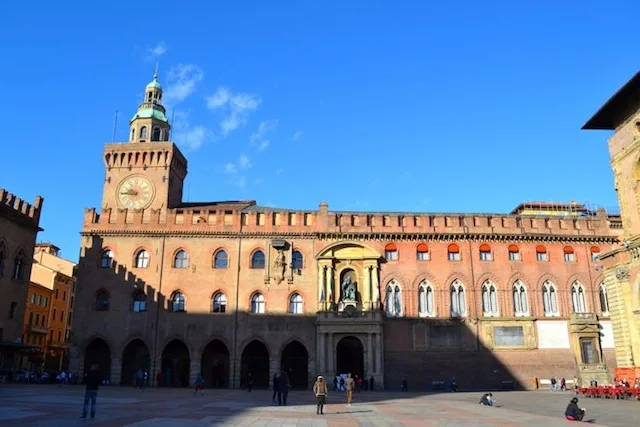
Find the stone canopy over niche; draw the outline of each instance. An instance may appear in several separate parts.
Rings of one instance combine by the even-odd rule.
[[[320,252],[317,257],[319,271],[318,278],[318,286],[320,305],[327,310],[342,311],[348,308],[354,308],[358,310],[367,310],[377,307],[380,297],[378,293],[379,273],[379,263],[381,256],[377,251],[363,244],[356,242],[339,242],[329,246]]]

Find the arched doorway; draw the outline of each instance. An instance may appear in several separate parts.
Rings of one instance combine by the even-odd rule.
[[[162,385],[172,387],[189,387],[190,363],[190,355],[187,346],[180,339],[175,339],[166,345],[162,353],[161,371],[163,376]]]
[[[360,377],[364,377],[364,349],[362,343],[358,338],[352,336],[341,338],[337,345],[336,353],[337,374],[343,374],[352,373],[353,376],[357,375]]]
[[[135,384],[135,373],[140,369],[148,372],[150,369],[150,352],[146,344],[140,339],[135,339],[127,344],[122,354],[122,366],[120,384],[129,386]]]
[[[296,340],[286,345],[282,352],[281,359],[281,370],[287,373],[292,388],[304,389],[308,388],[308,352],[303,344]]]
[[[260,341],[254,340],[244,347],[241,358],[241,387],[246,387],[248,375],[251,374],[253,381],[253,386],[257,388],[268,388],[270,384],[269,371],[269,352],[266,346]]]
[[[97,365],[100,373],[103,380],[110,380],[111,364],[111,356],[109,347],[105,340],[98,338],[94,338],[85,349],[84,362],[84,374],[88,373],[90,369],[93,365]]]
[[[221,388],[229,387],[229,376],[230,354],[225,344],[219,340],[213,340],[204,348],[202,355],[202,372],[206,387]]]

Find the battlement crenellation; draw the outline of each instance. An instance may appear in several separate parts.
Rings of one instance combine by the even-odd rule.
[[[599,211],[596,215],[580,216],[556,216],[507,214],[457,213],[402,213],[329,211],[327,204],[321,204],[318,210],[292,210],[244,205],[222,205],[213,207],[133,210],[135,209],[104,208],[99,214],[95,209],[85,209],[84,231],[111,229],[115,230],[138,231],[152,230],[157,231],[209,233],[304,234],[320,233],[387,234],[465,234],[488,235],[540,235],[573,237],[580,236],[616,236],[619,220],[616,216],[609,216]]]
[[[29,203],[3,188],[0,188],[0,206],[5,210],[13,213],[37,226],[39,225],[40,216],[44,199],[40,196],[36,196],[35,200],[33,204]]]

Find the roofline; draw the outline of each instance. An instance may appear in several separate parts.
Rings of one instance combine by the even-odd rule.
[[[601,106],[599,110],[582,126],[581,130],[614,130],[629,116],[629,105],[635,101],[636,107],[640,106],[640,97],[636,100],[632,99],[632,95],[640,94],[640,72],[638,72],[633,76]]]

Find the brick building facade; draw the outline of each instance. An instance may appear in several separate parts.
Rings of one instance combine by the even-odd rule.
[[[293,210],[262,207],[251,201],[182,203],[182,189],[188,161],[170,140],[170,127],[161,104],[162,90],[156,78],[146,87],[145,98],[131,122],[131,140],[127,143],[105,145],[104,158],[106,170],[101,211],[86,209],[82,236],[70,369],[80,371],[95,363],[113,383],[131,384],[136,368],[147,369],[166,385],[188,385],[201,371],[210,386],[241,387],[250,372],[257,386],[266,386],[275,372],[286,369],[294,386],[307,387],[318,373],[327,376],[349,372],[373,377],[377,387],[399,388],[401,376],[410,378],[410,388],[427,388],[432,382],[456,377],[460,387],[533,386],[533,377],[578,376],[583,380],[606,378],[615,365],[606,291],[596,255],[614,248],[621,232],[620,218],[573,203],[555,206],[539,202],[520,206],[510,213],[492,214],[332,211],[325,202],[316,210]]]
[[[36,197],[34,204],[30,204],[1,188],[0,189],[0,369],[15,370],[19,368],[22,353],[30,348],[21,342],[29,284],[33,252],[37,234],[41,230],[39,223],[43,201],[40,196]]]
[[[29,284],[24,321],[22,339],[23,343],[33,347],[32,351],[23,355],[20,365],[21,369],[30,371],[39,370],[43,367],[47,348],[47,339],[50,322],[50,315],[53,297],[53,290],[48,287],[32,282]]]

